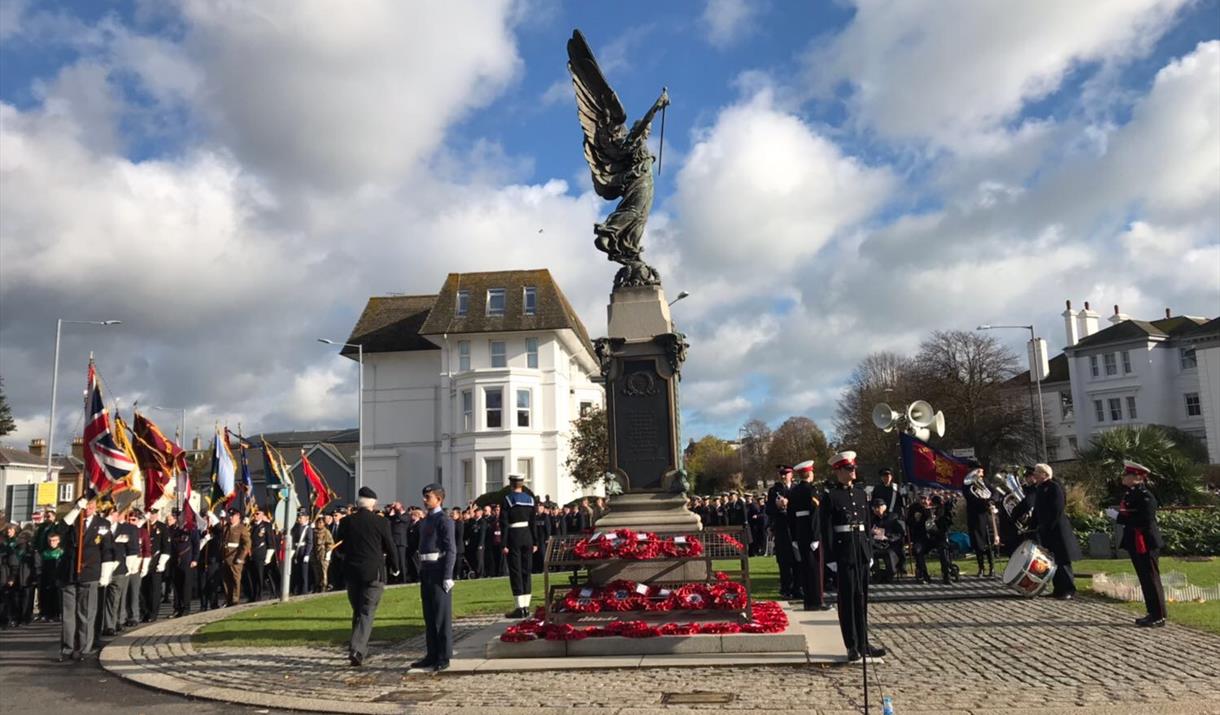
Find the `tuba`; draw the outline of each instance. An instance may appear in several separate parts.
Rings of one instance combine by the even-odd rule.
[[[966,476],[964,480],[964,484],[976,498],[986,501],[990,500],[992,495],[990,490],[985,483],[985,475],[982,469],[976,469]]]
[[[1030,516],[1028,511],[1020,520],[1013,518],[1013,514],[1016,509],[1024,500],[1025,496],[1019,480],[1014,473],[1004,474],[1004,479],[1009,489],[1008,493],[1004,495],[1002,504],[1006,512],[1012,520],[1015,525],[1021,530],[1027,530]]]

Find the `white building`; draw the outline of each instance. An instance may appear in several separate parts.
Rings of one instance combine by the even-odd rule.
[[[592,381],[599,370],[587,332],[547,269],[449,275],[437,295],[371,297],[347,342],[364,346],[364,484],[374,489],[382,500],[418,504],[422,487],[432,481],[444,485],[449,505],[461,504],[505,485],[508,473],[523,473],[531,490],[561,503],[584,494],[564,470],[571,422],[586,409],[603,406],[603,388]],[[354,359],[357,350],[345,347],[343,354]]]
[[[30,522],[35,505],[38,485],[45,480],[47,473],[45,451],[38,453],[0,446],[0,495],[3,495],[3,508],[9,521],[19,523]],[[35,439],[30,446],[37,450],[45,450],[45,440]],[[62,466],[53,463],[51,469],[53,478],[57,480]]]
[[[1116,308],[1106,328],[1100,330],[1100,316],[1088,307],[1074,313],[1069,300],[1064,314],[1065,351],[1049,361],[1049,370],[1042,383],[1050,460],[1073,460],[1096,433],[1115,427],[1159,424],[1177,428],[1206,440],[1211,463],[1220,463],[1220,320],[1172,315],[1167,308],[1165,317],[1154,321],[1131,319]],[[1024,372],[1016,381],[1027,386],[1030,374]]]

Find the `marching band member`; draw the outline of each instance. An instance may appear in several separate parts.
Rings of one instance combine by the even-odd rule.
[[[828,568],[837,574],[838,588],[838,619],[850,662],[859,662],[862,657],[883,657],[886,652],[884,648],[870,644],[866,628],[866,604],[871,551],[868,539],[870,515],[864,490],[854,485],[856,473],[856,452],[844,451],[831,458],[831,466],[836,482],[821,504],[822,542],[829,545]]]
[[[1054,480],[1052,468],[1048,464],[1040,463],[1034,466],[1033,477],[1036,487],[1033,503],[1033,522],[1041,545],[1053,554],[1057,567],[1053,578],[1055,599],[1072,600],[1076,590],[1071,562],[1082,558],[1081,551],[1065,511],[1065,495],[1062,486]]]
[[[928,528],[933,518],[929,495],[923,494],[917,497],[908,514],[907,521],[907,527],[910,538],[912,554],[915,561],[915,578],[916,582],[930,583],[931,579],[927,569],[926,560],[926,553],[929,548],[929,541]]]
[[[829,610],[823,599],[823,557],[820,522],[819,503],[814,482],[814,461],[808,460],[794,466],[792,471],[802,479],[790,491],[787,513],[789,531],[797,555],[797,573],[806,611]]]
[[[886,501],[880,498],[873,498],[872,503],[873,514],[871,532],[874,556],[879,566],[875,583],[892,583],[900,572],[898,566],[906,529],[902,521],[894,514],[888,513]]]
[[[990,499],[981,497],[971,485],[963,491],[966,507],[967,528],[972,548],[975,553],[978,569],[977,577],[983,577],[984,558],[987,564],[987,577],[994,577],[994,552],[998,542],[998,530],[995,525],[993,507]],[[968,461],[972,471],[968,477],[972,476],[981,483],[986,474],[977,461]]]
[[[1156,520],[1157,500],[1146,485],[1150,470],[1142,465],[1131,461],[1125,461],[1122,482],[1126,490],[1118,509],[1107,509],[1107,515],[1125,527],[1120,546],[1128,551],[1141,585],[1148,614],[1144,617],[1136,620],[1136,625],[1144,627],[1161,627],[1165,625],[1166,606],[1159,568],[1159,550],[1165,546]]]

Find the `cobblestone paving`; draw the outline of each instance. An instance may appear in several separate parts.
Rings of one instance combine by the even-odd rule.
[[[876,604],[869,608],[874,639],[890,649],[885,663],[869,669],[881,685],[870,692],[878,713],[880,691],[893,696],[898,713],[1029,712],[1082,708],[1095,712],[1220,712],[1215,696],[1220,690],[1220,636],[1176,626],[1153,630],[1133,628],[1130,612],[1113,605],[1085,599],[1065,603],[1049,599],[1029,601],[993,600]],[[641,713],[662,710],[664,694],[704,692],[732,694],[730,703],[681,704],[672,711],[719,710],[858,712],[862,703],[860,666],[682,667],[546,672],[405,675],[406,665],[422,653],[422,639],[374,646],[366,668],[352,670],[340,648],[299,647],[272,649],[192,647],[188,635],[199,623],[194,618],[157,627],[156,633],[130,643],[130,667],[199,684],[223,683],[235,693],[282,694],[315,702],[343,701],[364,712],[477,713],[566,711]],[[466,637],[491,621],[487,618],[460,621],[455,637]]]

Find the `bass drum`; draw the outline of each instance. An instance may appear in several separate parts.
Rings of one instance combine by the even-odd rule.
[[[1010,588],[1026,597],[1034,597],[1043,592],[1051,582],[1057,567],[1052,555],[1032,540],[1022,542],[1013,554],[1002,575],[1003,582]]]

